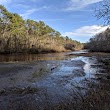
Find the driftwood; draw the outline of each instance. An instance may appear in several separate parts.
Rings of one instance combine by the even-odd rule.
[[[57,68],[59,65],[56,65],[52,67],[51,70],[51,71]]]

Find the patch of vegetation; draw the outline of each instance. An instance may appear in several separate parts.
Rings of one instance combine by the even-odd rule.
[[[36,82],[36,78],[38,78],[42,76],[47,74],[48,72],[49,74],[49,69],[44,67],[45,68],[42,68],[38,70],[36,70],[33,74],[32,72],[32,77],[27,80],[30,82],[34,82],[32,83]]]
[[[40,77],[41,76],[48,72],[49,72],[48,68],[42,68],[38,71],[34,71],[36,72],[32,73],[32,78]]]

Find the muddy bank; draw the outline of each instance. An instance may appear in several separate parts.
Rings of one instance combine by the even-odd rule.
[[[37,105],[37,106],[41,106],[40,107],[44,105],[48,102],[54,105],[65,100],[68,96],[68,99],[71,99],[71,96],[69,96],[71,83],[73,82],[72,80],[77,77],[81,77],[85,76],[84,70],[83,67],[85,64],[86,63],[80,60],[74,60],[68,59],[68,60],[48,61],[26,62],[10,63],[0,63],[0,84],[1,82],[0,89],[0,100],[1,110],[6,108],[7,109],[9,108],[10,104],[10,100],[11,100],[13,104],[11,109],[17,109],[17,107],[20,109],[17,104],[17,103],[21,103],[21,101],[23,101],[22,103],[29,103],[31,99],[31,101],[34,103],[38,103]],[[39,104],[39,103],[43,103],[41,104],[43,105]],[[30,99],[29,101],[28,98]],[[37,99],[38,97],[38,101]]]
[[[75,55],[67,56],[65,54],[65,58],[62,60],[44,60],[20,62],[11,62],[0,63],[0,110],[65,110],[69,109],[70,110],[74,110],[73,108],[77,109],[75,110],[80,110],[84,107],[86,107],[85,110],[91,109],[95,107],[104,108],[102,105],[106,104],[107,109],[109,105],[107,105],[106,101],[110,102],[109,101],[109,100],[104,99],[101,96],[110,97],[106,94],[109,94],[109,74],[108,76],[109,71],[106,71],[108,68],[109,63],[105,61],[107,60],[108,62],[108,56],[100,59],[96,56],[90,57],[91,56],[86,57],[81,55],[82,56],[73,56]],[[96,105],[94,105],[95,100],[100,103],[100,107]],[[94,96],[97,97],[97,101],[95,98],[91,98]],[[100,97],[99,98],[99,93],[101,94]],[[104,64],[108,66],[103,66]],[[86,54],[88,53],[84,53],[82,54]],[[100,101],[103,100],[103,102]]]
[[[88,52],[82,53],[78,54],[80,53],[76,53],[72,52],[74,53],[67,54],[67,56],[74,56],[72,55],[80,56],[91,57],[96,56],[97,57],[101,57],[102,55],[102,57],[106,56],[104,57],[110,56],[110,53],[98,52]]]

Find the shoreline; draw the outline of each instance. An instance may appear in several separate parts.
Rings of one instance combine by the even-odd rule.
[[[76,53],[72,53],[67,55],[68,56],[76,55],[77,56],[83,56],[87,57],[98,56],[96,57],[101,56],[110,56],[110,52],[106,53],[108,52],[90,52],[86,53],[79,53],[81,54]]]

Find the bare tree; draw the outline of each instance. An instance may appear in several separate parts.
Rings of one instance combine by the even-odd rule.
[[[104,19],[104,25],[110,25],[110,0],[103,0],[103,2],[101,2],[99,8],[95,10],[96,12],[96,16],[98,19],[102,19],[100,18]]]

